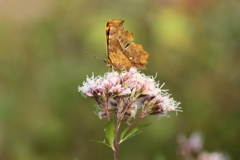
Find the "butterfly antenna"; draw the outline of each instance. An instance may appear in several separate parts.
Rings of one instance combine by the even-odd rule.
[[[90,55],[94,58],[95,58],[103,60],[105,59],[89,54],[91,53],[85,52],[85,54]]]

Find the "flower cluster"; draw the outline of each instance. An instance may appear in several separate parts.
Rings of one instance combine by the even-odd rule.
[[[109,118],[112,113],[116,113],[119,119],[124,120],[128,120],[135,116],[139,108],[142,108],[141,114],[141,118],[147,115],[159,114],[163,114],[169,111],[177,110],[177,107],[180,103],[173,100],[167,92],[167,91],[162,89],[163,84],[160,86],[159,82],[155,82],[155,77],[147,76],[139,72],[135,68],[131,68],[129,71],[125,71],[119,72],[114,71],[105,73],[104,76],[96,76],[88,77],[84,83],[83,81],[83,86],[78,86],[78,91],[84,95],[95,99],[99,106],[98,115],[101,117],[107,116]]]
[[[196,160],[230,160],[230,159],[226,154],[219,152],[210,152],[212,153],[206,152],[201,152],[197,158]]]
[[[185,135],[181,134],[177,137],[178,145],[179,146],[178,151],[179,156],[180,156],[185,160],[230,160],[230,156],[229,158],[228,155],[225,154],[220,152],[209,152],[202,150],[203,148],[203,142],[204,142],[201,134],[197,132],[195,133],[193,133],[188,139]]]
[[[180,134],[177,139],[178,140],[179,150],[179,154],[183,157],[192,157],[189,155],[195,154],[201,151],[203,147],[203,142],[202,135],[200,133],[196,132],[197,133],[193,133],[188,139],[184,134]]]

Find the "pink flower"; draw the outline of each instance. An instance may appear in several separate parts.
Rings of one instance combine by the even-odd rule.
[[[107,104],[111,105],[110,101],[115,101],[115,108],[125,110],[125,119],[127,120],[136,115],[138,109],[142,107],[142,112],[144,116],[154,114],[162,114],[169,111],[177,110],[178,106],[180,103],[173,100],[167,92],[166,90],[161,89],[163,85],[160,86],[160,82],[155,82],[155,79],[151,76],[147,76],[142,73],[138,72],[136,68],[132,68],[128,71],[123,71],[119,73],[114,71],[105,73],[104,76],[96,76],[88,77],[81,87],[78,87],[78,91],[82,93],[86,97],[90,97],[95,99],[99,105],[99,113],[100,117],[106,115],[108,110],[112,114],[113,110],[109,108]],[[126,118],[127,115],[130,118]]]
[[[201,152],[197,158],[196,160],[229,160],[229,157],[228,157],[222,153],[216,152],[209,153],[207,152]]]

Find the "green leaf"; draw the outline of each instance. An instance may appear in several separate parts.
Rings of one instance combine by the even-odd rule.
[[[102,141],[92,140],[91,141],[105,145],[111,148],[111,146],[105,142]]]
[[[112,119],[107,123],[106,128],[106,134],[105,132],[106,136],[107,140],[108,140],[109,144],[110,145],[112,149],[114,149],[114,145],[115,133],[114,124],[114,120]]]
[[[121,138],[120,143],[122,143],[122,142],[135,136],[141,132],[141,130],[139,129],[134,128],[131,132],[122,139]]]
[[[125,135],[129,128],[128,126],[120,135],[120,143],[121,141]]]
[[[126,140],[135,136],[141,132],[141,130],[139,129],[141,129],[151,124],[152,123],[148,123],[148,124],[141,125],[134,128],[124,137],[124,136],[126,133],[128,129],[127,127],[121,134],[120,137],[120,143],[121,143]]]

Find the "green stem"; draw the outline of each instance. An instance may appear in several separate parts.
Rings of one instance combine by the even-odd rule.
[[[119,144],[119,132],[120,124],[119,126],[120,122],[121,121],[117,120],[115,126],[115,132],[114,147],[114,160],[118,160],[118,156],[119,146],[120,142]]]

